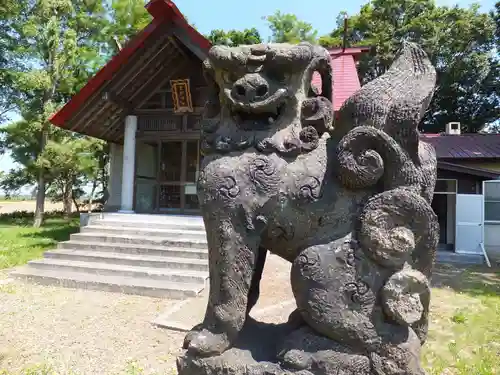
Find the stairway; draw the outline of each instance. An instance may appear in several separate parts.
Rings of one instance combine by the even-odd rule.
[[[45,252],[43,259],[30,261],[27,265],[13,271],[12,276],[41,284],[117,292],[155,297],[175,298],[179,299],[197,295],[204,289],[208,276],[208,256],[205,229],[201,218],[192,216],[120,214],[107,213],[81,228],[81,232],[72,235],[69,241],[58,243],[58,249]]]

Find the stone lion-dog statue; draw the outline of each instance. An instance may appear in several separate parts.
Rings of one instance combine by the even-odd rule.
[[[178,359],[179,374],[286,374],[425,374],[420,365],[419,354],[427,334],[430,294],[428,280],[434,260],[438,236],[438,223],[430,205],[436,180],[436,159],[434,149],[420,140],[417,127],[430,103],[435,85],[436,73],[426,54],[417,45],[405,42],[392,65],[385,74],[365,85],[348,99],[337,113],[333,112],[331,56],[324,48],[308,44],[263,44],[230,48],[225,46],[212,47],[203,65],[209,91],[202,128],[202,166],[198,181],[198,196],[207,234],[210,278],[209,299],[204,320],[187,334],[184,341],[185,354]],[[272,361],[262,362],[229,354],[248,320],[248,314],[257,301],[263,268],[268,250],[292,263],[291,282],[297,306],[288,323],[294,321],[294,328],[278,344]],[[315,72],[321,76],[321,88],[313,87],[311,81]]]

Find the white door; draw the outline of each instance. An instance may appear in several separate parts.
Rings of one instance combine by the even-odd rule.
[[[481,244],[483,241],[483,195],[479,194],[456,194],[456,229],[455,250],[457,253],[482,254]]]

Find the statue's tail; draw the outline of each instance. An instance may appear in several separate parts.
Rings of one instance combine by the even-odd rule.
[[[425,276],[423,279],[430,277],[431,272],[435,257],[439,234],[439,228],[437,217],[429,203],[421,196],[405,188],[399,188],[381,193],[371,198],[364,207],[360,220],[357,238],[365,254],[384,267],[395,269],[402,268],[406,263]],[[430,293],[420,293],[420,300],[423,310],[421,317],[418,321],[413,322],[412,326],[422,342],[425,340],[427,333]]]

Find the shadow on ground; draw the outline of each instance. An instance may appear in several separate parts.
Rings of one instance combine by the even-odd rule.
[[[448,287],[458,292],[466,293],[475,296],[500,296],[500,268],[496,266],[489,268],[485,266],[464,266],[439,264],[434,267],[432,278],[432,286],[440,288],[444,287]]]
[[[44,226],[42,231],[23,235],[23,237],[32,239],[39,238],[45,240],[51,240],[56,243],[69,240],[71,234],[79,232],[79,226],[71,222],[66,226],[61,226],[61,224],[52,224],[48,223]]]
[[[76,212],[67,219],[63,218],[62,212],[47,212],[44,216],[44,222],[41,228],[31,230],[33,223],[33,213],[25,211],[19,211],[0,215],[0,226],[7,230],[11,227],[13,231],[19,228],[24,228],[28,230],[19,231],[18,238],[23,238],[36,241],[30,241],[31,245],[36,245],[37,241],[42,245],[48,242],[55,243],[69,239],[70,234],[78,232],[79,228],[79,216]]]
[[[24,227],[33,225],[34,213],[30,211],[22,210],[24,211],[17,211],[6,213],[0,213],[0,225],[7,226],[20,226]],[[63,220],[63,211],[50,211],[44,213],[44,218],[45,220],[44,227],[50,225],[51,225],[51,219],[56,219]],[[77,219],[79,216],[79,214],[75,212],[70,217],[70,219]]]

